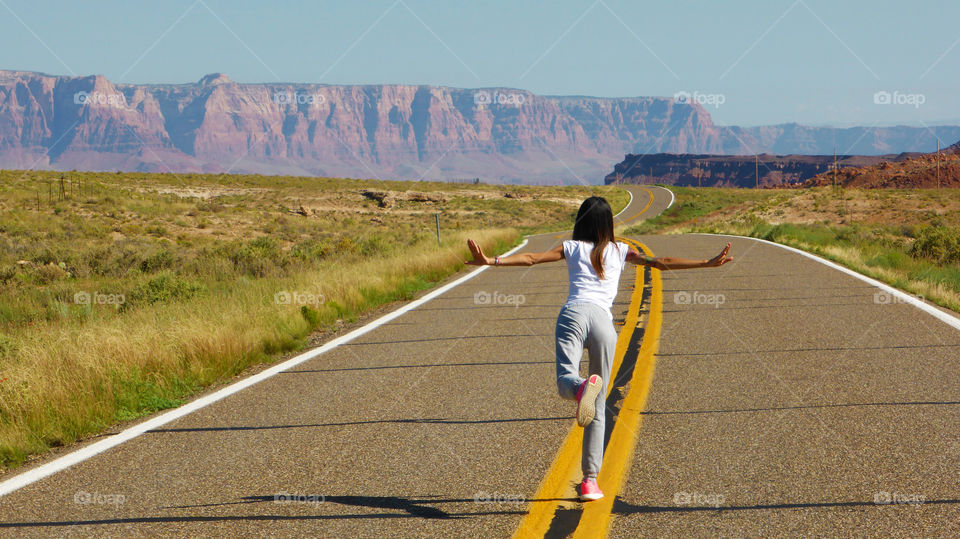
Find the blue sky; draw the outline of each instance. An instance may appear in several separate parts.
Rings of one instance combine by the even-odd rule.
[[[755,125],[794,122],[822,125],[960,124],[960,24],[960,1],[916,2],[842,0],[686,1],[487,1],[356,0],[351,2],[168,0],[161,2],[0,0],[0,68],[68,75],[103,74],[115,82],[191,82],[210,72],[222,72],[239,82],[402,83],[473,87],[508,86],[551,95],[672,96],[683,90],[702,99],[718,124]],[[875,100],[876,92],[889,92],[891,103]]]

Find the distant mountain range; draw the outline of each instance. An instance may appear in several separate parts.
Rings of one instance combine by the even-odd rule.
[[[209,75],[192,84],[114,84],[102,76],[64,77],[19,71],[0,71],[0,168],[18,168],[193,172],[223,172],[402,179],[473,179],[494,182],[549,183],[598,183],[625,154],[674,153],[725,154],[832,154],[835,148],[842,153],[871,155],[934,150],[937,138],[952,142],[960,139],[960,126],[847,128],[813,127],[794,124],[754,127],[715,126],[708,112],[694,101],[660,97],[603,98],[575,96],[544,96],[507,88],[466,89],[403,85],[324,85],[291,83],[237,84],[221,74]]]

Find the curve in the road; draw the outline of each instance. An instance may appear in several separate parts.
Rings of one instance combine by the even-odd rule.
[[[658,200],[651,188],[643,186],[622,186],[630,195],[630,199],[627,205],[619,212],[614,217],[614,221],[615,227],[623,226],[633,222],[642,217],[647,218],[652,217],[671,207],[675,199],[673,192],[661,186],[654,186],[652,187],[665,191],[670,197],[670,201],[662,208],[658,208],[663,204],[658,204],[654,208],[654,202]],[[633,208],[636,197],[633,191],[643,192],[646,196],[646,202],[644,206],[637,211]],[[568,231],[556,234],[552,237],[558,239],[568,237],[571,233]]]

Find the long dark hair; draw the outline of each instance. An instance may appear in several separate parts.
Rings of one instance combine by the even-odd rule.
[[[614,241],[613,214],[609,203],[602,197],[594,196],[586,199],[581,205],[578,211],[573,231],[573,240],[593,242],[594,246],[591,256],[591,263],[600,280],[605,278],[604,272],[603,257],[607,244]]]

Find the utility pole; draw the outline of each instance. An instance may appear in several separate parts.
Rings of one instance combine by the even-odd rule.
[[[756,187],[758,190],[759,186],[759,166],[758,155],[755,155],[755,169]]]
[[[836,146],[835,149],[834,153],[833,174],[833,185],[836,190],[837,182],[837,155]]]
[[[702,173],[701,164],[697,163],[698,188],[702,187],[701,179],[702,177]]]
[[[940,189],[940,142],[938,137],[937,141],[936,164],[936,168],[937,188]]]
[[[440,214],[438,213],[435,214],[436,224],[436,230],[438,245],[439,246],[441,245],[440,230],[440,218],[439,220]]]

